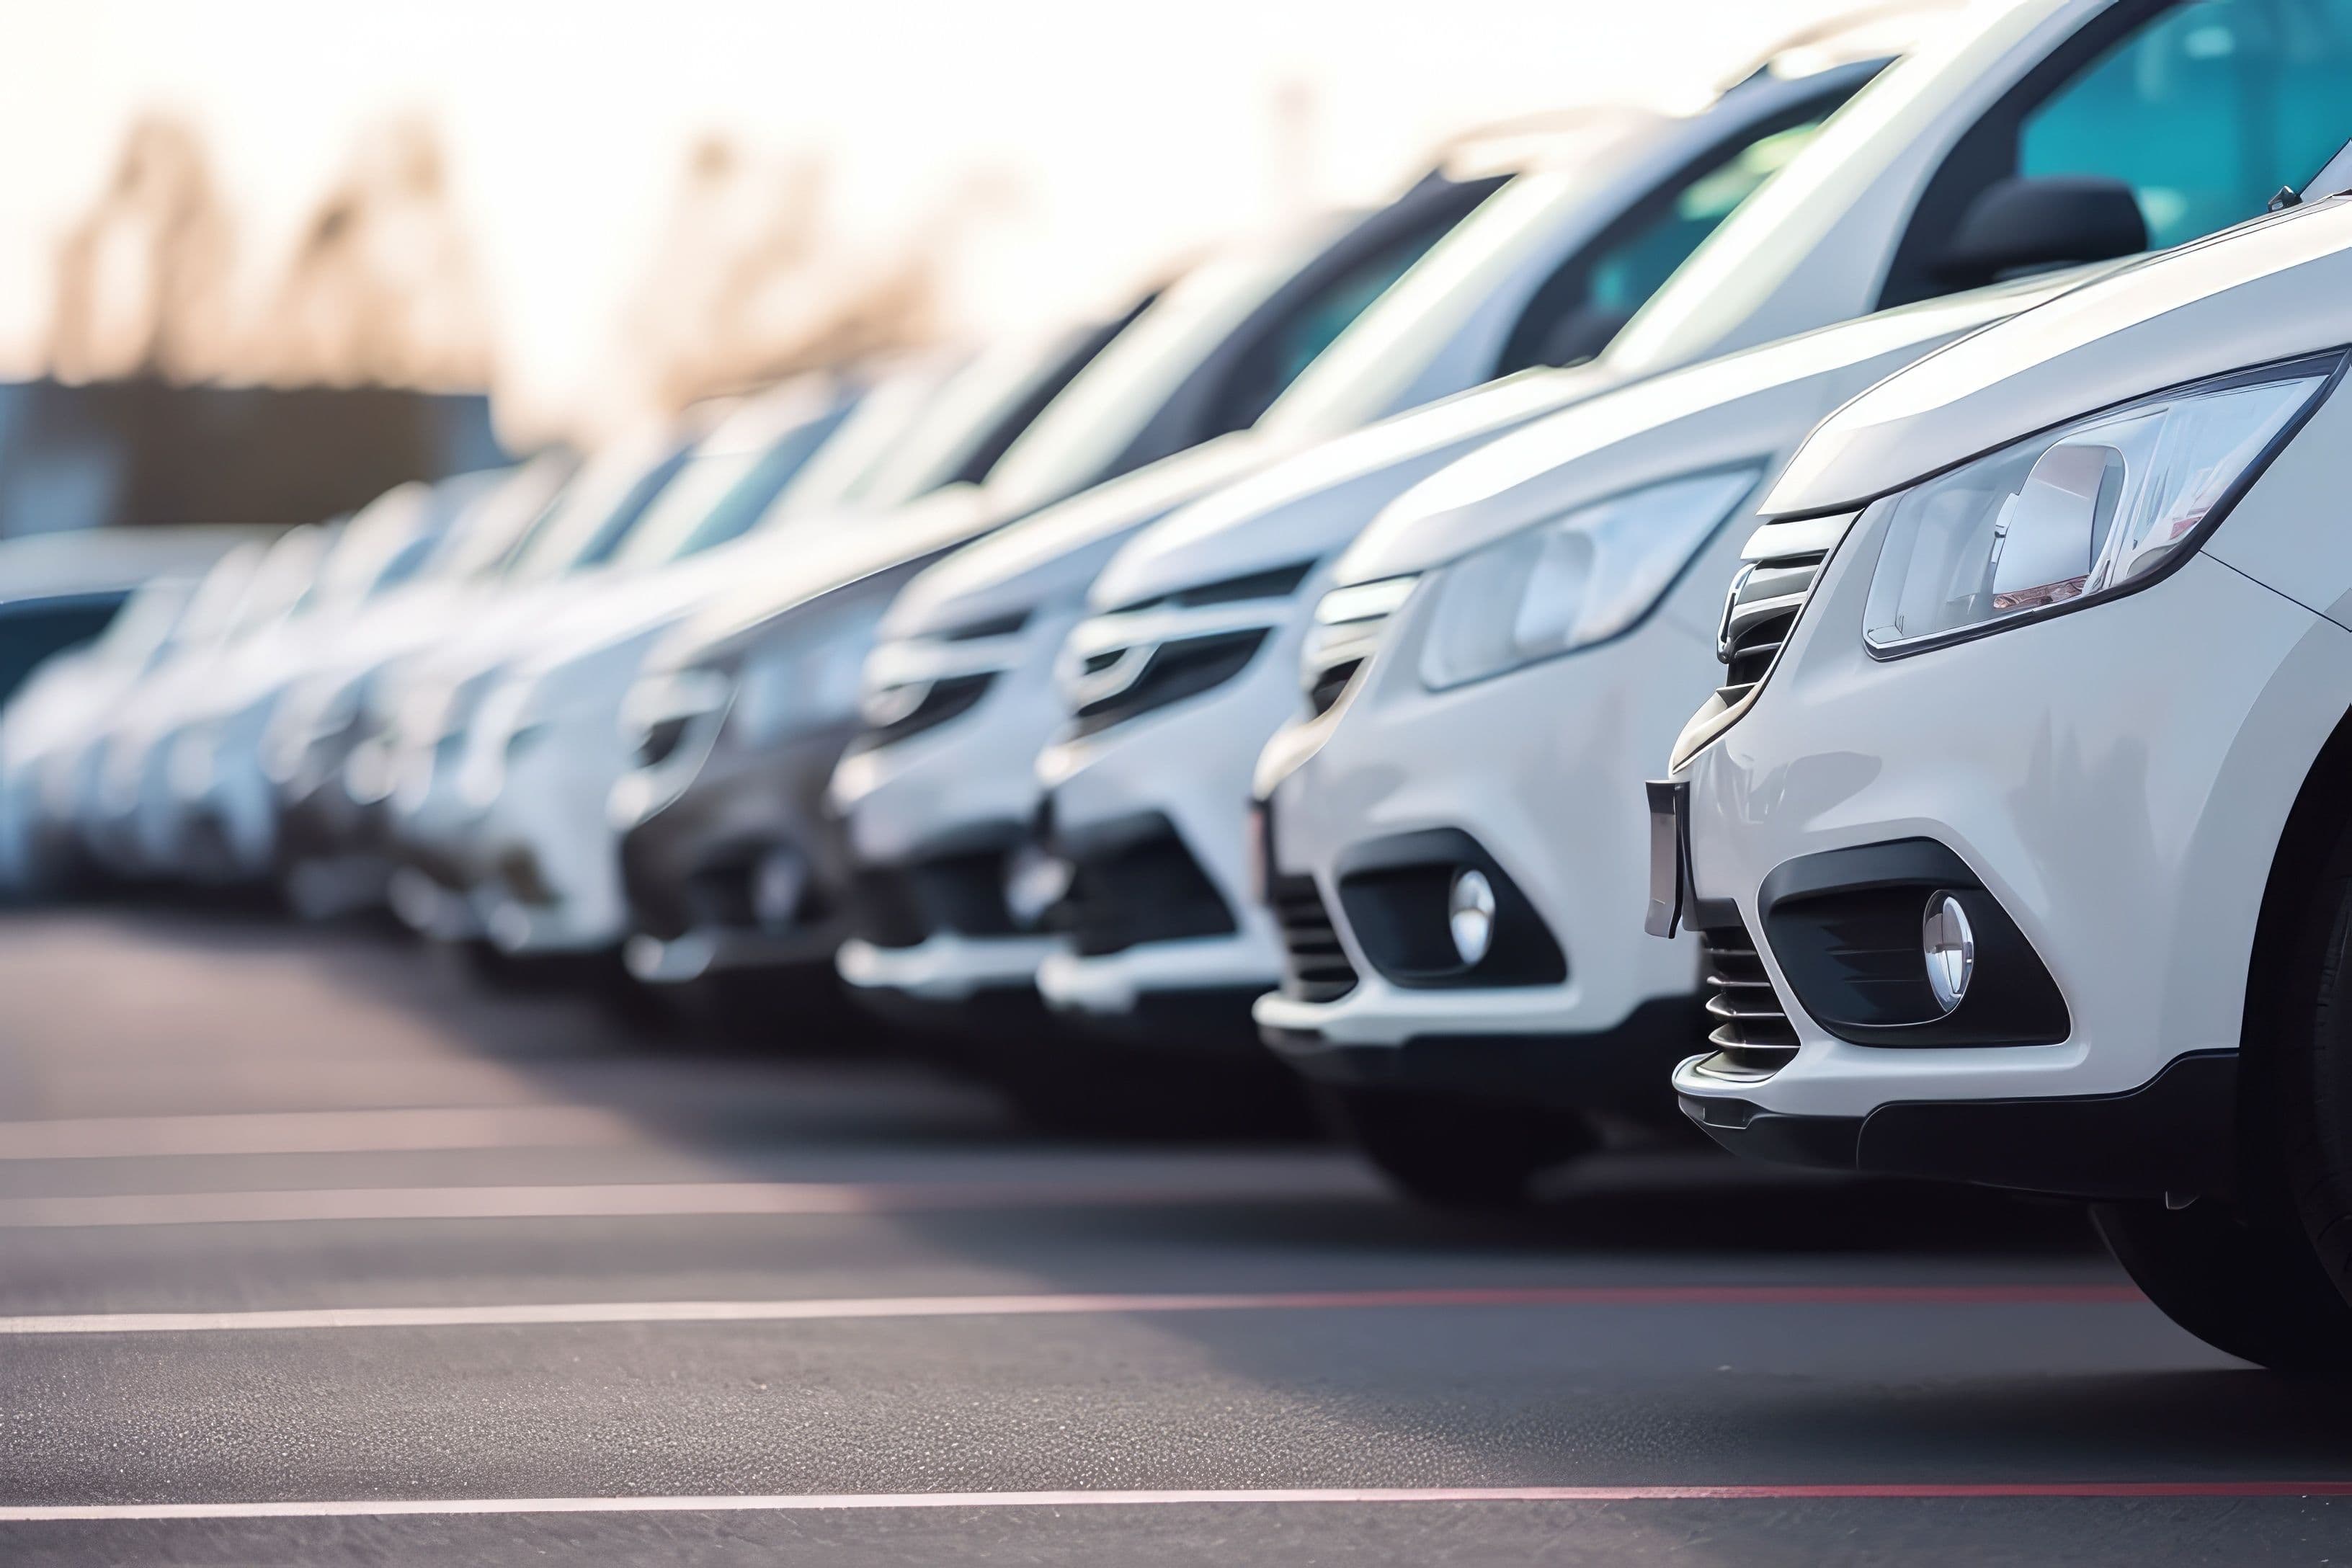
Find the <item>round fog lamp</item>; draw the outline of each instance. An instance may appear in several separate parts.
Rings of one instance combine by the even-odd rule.
[[[1471,867],[1458,871],[1453,879],[1448,899],[1448,925],[1455,951],[1465,967],[1474,967],[1485,958],[1491,948],[1496,903],[1490,879],[1480,870]]]
[[[1967,995],[1976,959],[1972,928],[1958,899],[1946,891],[1930,898],[1923,920],[1923,950],[1929,984],[1940,1010],[1948,1016]]]
[[[1006,862],[1003,889],[1007,909],[1016,924],[1024,930],[1036,930],[1070,889],[1074,868],[1069,861],[1053,854],[1040,844],[1031,840],[1020,846]]]
[[[798,915],[809,878],[806,861],[793,848],[781,846],[763,854],[752,869],[750,900],[754,917],[763,928],[773,931],[788,929]]]

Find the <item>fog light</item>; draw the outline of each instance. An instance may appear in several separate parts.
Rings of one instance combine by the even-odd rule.
[[[763,928],[773,931],[788,929],[798,915],[808,881],[807,864],[795,849],[780,847],[763,854],[753,868],[749,897],[754,917]]]
[[[1459,870],[1452,882],[1448,901],[1448,925],[1456,952],[1465,967],[1474,967],[1485,958],[1491,948],[1496,908],[1495,893],[1486,875],[1475,868]]]
[[[1066,897],[1074,877],[1071,862],[1054,855],[1034,840],[1021,845],[1007,859],[1004,880],[1005,907],[1016,924],[1025,930],[1036,930],[1055,905]]]
[[[1923,948],[1929,984],[1942,1014],[1951,1014],[1965,997],[1971,981],[1975,959],[1975,946],[1971,926],[1960,901],[1949,892],[1939,892],[1929,899],[1923,921]]]

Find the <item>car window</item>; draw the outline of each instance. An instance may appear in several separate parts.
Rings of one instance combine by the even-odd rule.
[[[1619,223],[1620,232],[1606,238],[1599,248],[1573,258],[1538,289],[1509,338],[1497,375],[1541,365],[1567,365],[1597,356],[1634,313],[1745,199],[1795,156],[1818,132],[1827,110],[1822,115],[1765,132],[1696,169],[1681,184],[1666,187]]]
[[[1461,218],[1450,210],[1335,277],[1241,360],[1221,394],[1215,433],[1239,429],[1255,423],[1295,379]]]
[[[2352,134],[2352,0],[2196,0],[2153,18],[2120,41],[2028,114],[2020,129],[2018,171],[2022,175],[2105,175],[2131,185],[2154,247],[2162,249],[2258,215],[2282,185],[2302,186]]]

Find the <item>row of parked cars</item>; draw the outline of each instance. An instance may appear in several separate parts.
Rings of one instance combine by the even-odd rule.
[[[1471,137],[1391,205],[1220,252],[1121,315],[1051,338],[809,376],[588,456],[394,490],[341,525],[238,546],[201,576],[152,582],[92,645],[45,666],[0,724],[0,862],[27,889],[82,877],[274,883],[310,913],[376,903],[501,972],[558,965],[810,1033],[843,994],[1056,1125],[1264,1125],[1311,1097],[1401,1187],[1435,1203],[1497,1204],[1622,1129],[1690,1123],[1746,1155],[2086,1198],[2129,1271],[2181,1323],[2224,1349],[2290,1371],[2352,1372],[2352,528],[2339,480],[2352,312],[2352,0],[2022,0],[1966,9],[1887,9],[1798,39],[1692,114],[1594,111]]]

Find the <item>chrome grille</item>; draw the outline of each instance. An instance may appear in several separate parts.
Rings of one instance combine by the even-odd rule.
[[[1744,924],[1700,930],[1707,1016],[1714,1026],[1707,1037],[1717,1052],[1700,1062],[1696,1069],[1710,1076],[1738,1081],[1757,1081],[1769,1078],[1796,1055],[1799,1040]]]
[[[1767,676],[1795,625],[1824,562],[1853,520],[1849,514],[1766,525],[1759,528],[1743,551],[1744,565],[1730,586],[1718,631],[1717,654],[1727,668],[1726,679],[1716,693],[1726,708],[1741,700]]]
[[[1400,576],[1336,589],[1326,595],[1314,611],[1314,622],[1302,650],[1301,683],[1314,718],[1328,713],[1382,642],[1390,620],[1410,595],[1418,579]]]

